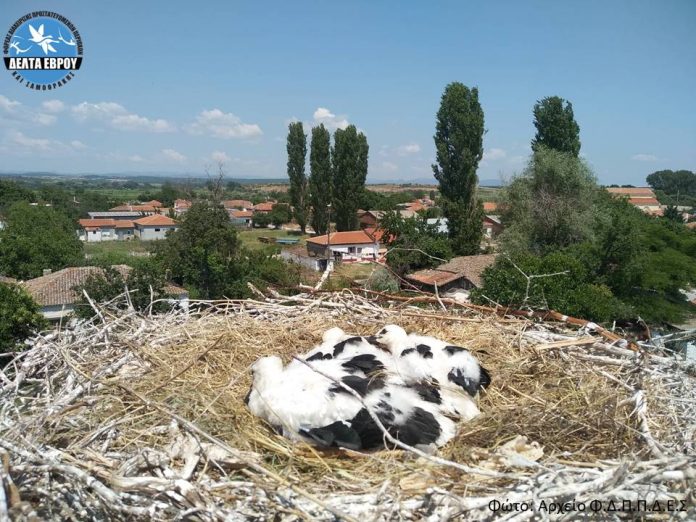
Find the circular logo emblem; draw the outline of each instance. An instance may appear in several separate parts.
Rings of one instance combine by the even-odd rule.
[[[4,40],[3,51],[5,66],[19,83],[33,90],[52,90],[65,84],[72,79],[82,63],[83,47],[80,35],[75,27],[68,19],[57,13],[48,11],[37,11],[23,16],[12,25]]]

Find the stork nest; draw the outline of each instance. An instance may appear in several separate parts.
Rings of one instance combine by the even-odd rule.
[[[552,503],[599,501],[606,513],[608,502],[645,501],[647,508],[671,500],[685,518],[696,516],[696,372],[683,361],[653,345],[637,351],[564,325],[485,315],[467,308],[446,310],[395,302],[381,304],[347,291],[241,301],[192,302],[190,310],[150,316],[100,306],[94,319],[39,336],[0,373],[0,512],[18,520],[41,518],[193,520],[302,519],[386,520],[460,517],[476,519],[509,516],[563,516],[548,509]],[[458,436],[432,457],[406,449],[362,453],[346,450],[325,451],[281,438],[246,409],[243,399],[251,383],[249,368],[259,356],[280,355],[286,362],[320,342],[323,332],[334,325],[354,334],[370,334],[389,322],[469,348],[492,374],[492,384],[478,401],[483,415],[460,426]],[[505,503],[528,503],[528,510],[521,504],[504,512]]]

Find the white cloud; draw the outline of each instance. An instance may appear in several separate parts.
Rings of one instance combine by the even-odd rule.
[[[658,157],[654,155],[650,154],[640,153],[632,156],[631,159],[636,161],[649,162],[657,161]]]
[[[4,112],[11,113],[15,112],[21,105],[21,103],[10,99],[3,95],[0,95],[0,107]]]
[[[36,138],[28,136],[17,130],[7,132],[4,143],[11,146],[11,150],[22,155],[27,154],[38,154],[44,156],[54,156],[74,153],[78,150],[85,148],[84,144],[76,140],[74,140],[69,143],[65,143],[61,141],[45,138]]]
[[[337,116],[328,109],[323,107],[318,107],[313,114],[313,122],[315,126],[323,123],[327,129],[333,131],[337,129],[344,129],[350,124],[345,116]]]
[[[484,150],[482,161],[493,161],[505,158],[507,154],[505,150],[500,148],[492,148]]]
[[[397,165],[393,163],[388,161],[385,161],[380,164],[379,169],[380,170],[384,172],[392,173],[397,171],[398,170],[398,166]]]
[[[220,151],[216,151],[211,154],[211,160],[217,163],[228,163],[232,160],[231,159],[225,152]]]
[[[53,124],[56,122],[57,118],[55,115],[43,113],[37,113],[32,116],[32,121],[42,126],[48,126]]]
[[[397,154],[400,156],[404,156],[408,155],[415,154],[421,151],[420,145],[416,143],[412,143],[403,145],[397,147]]]
[[[179,163],[182,163],[186,161],[186,156],[177,151],[173,149],[162,149],[161,154],[168,160]]]
[[[243,123],[240,118],[231,113],[225,113],[216,108],[216,109],[202,111],[196,118],[195,122],[189,126],[189,131],[195,134],[208,134],[212,136],[225,139],[244,138],[250,138],[264,134],[259,126],[260,125]]]
[[[42,107],[45,112],[55,114],[53,113],[58,113],[63,111],[65,107],[64,103],[62,101],[53,99],[55,100],[48,100],[41,103]]]
[[[135,154],[137,155],[132,155],[127,158],[130,161],[136,163],[140,163],[145,162],[145,160],[142,156]]]
[[[167,132],[171,132],[175,130],[175,126],[166,120],[162,119],[152,119],[127,111],[125,107],[115,102],[102,102],[94,104],[86,102],[83,102],[78,105],[72,107],[73,116],[80,122],[92,121],[96,121],[104,123],[118,130],[131,131],[140,131],[158,133]]]

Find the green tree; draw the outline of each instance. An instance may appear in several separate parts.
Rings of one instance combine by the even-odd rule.
[[[551,96],[538,101],[534,106],[534,125],[537,133],[532,141],[532,148],[535,152],[539,146],[543,146],[578,157],[581,145],[579,134],[580,130],[578,125],[574,118],[573,108],[571,103],[557,96]]]
[[[28,202],[32,202],[36,201],[36,197],[33,191],[26,188],[18,182],[11,180],[4,180],[0,179],[0,211],[10,206],[14,203],[22,201]]]
[[[157,245],[157,257],[172,280],[189,288],[195,296],[206,299],[222,297],[230,274],[233,272],[238,241],[235,229],[223,207],[203,202],[195,202],[183,216],[180,227]]]
[[[311,224],[317,234],[321,235],[327,233],[329,225],[329,212],[327,207],[331,203],[333,190],[333,182],[330,147],[330,133],[322,124],[312,129],[310,160],[310,176],[309,183],[310,201],[312,209],[312,215]]]
[[[165,311],[169,306],[162,302],[156,303],[155,301],[166,298],[164,288],[166,283],[164,275],[159,267],[152,263],[142,263],[124,273],[113,266],[103,266],[88,277],[84,284],[75,289],[80,297],[76,311],[77,317],[88,318],[94,316],[94,311],[84,295],[85,291],[92,301],[98,304],[103,304],[113,300],[124,292],[128,288],[130,301],[135,310],[143,312],[153,307],[153,311]],[[125,310],[127,306],[127,300],[123,299],[114,301],[110,306],[116,310]]]
[[[82,264],[84,260],[83,247],[76,234],[76,224],[63,214],[50,207],[40,206],[32,206],[23,201],[10,206],[6,216],[6,227],[0,231],[0,244],[2,248],[0,259],[0,273],[20,279],[28,279],[42,275],[43,268],[55,270]]]
[[[46,327],[47,323],[42,316],[36,303],[29,294],[18,285],[0,283],[0,354],[12,351],[17,345],[36,331]]]
[[[280,228],[280,226],[287,223],[291,221],[292,217],[292,213],[289,205],[281,203],[274,205],[271,211],[268,215],[271,223],[277,228]]]
[[[683,223],[684,221],[682,215],[682,213],[678,210],[676,206],[670,205],[664,209],[663,217],[668,220],[678,223]]]
[[[646,181],[654,190],[663,192],[668,195],[675,196],[696,196],[696,173],[686,170],[680,170],[676,171],[668,170],[661,170],[653,173],[647,176]]]
[[[358,197],[364,190],[368,167],[368,155],[369,149],[365,135],[357,130],[354,125],[350,125],[344,129],[337,129],[334,134],[334,145],[332,153],[333,171],[333,206],[337,231],[350,231],[358,228],[357,212],[358,208]]]
[[[507,252],[526,251],[541,254],[579,242],[592,237],[593,229],[595,193],[599,190],[592,171],[582,159],[540,145],[532,155],[527,166],[521,175],[514,178],[501,195],[501,207],[505,209],[502,216],[506,229],[501,238]]]
[[[387,244],[388,250],[386,259],[389,266],[396,274],[403,275],[415,270],[434,267],[450,259],[452,255],[450,243],[445,235],[438,233],[436,225],[429,225],[424,217],[404,218],[396,212],[388,212],[382,217],[380,228],[383,232],[383,241]]]
[[[483,208],[476,195],[478,180],[476,171],[483,154],[484,114],[479,102],[477,88],[470,89],[459,82],[453,82],[445,88],[437,115],[435,140],[437,165],[433,165],[434,176],[438,180],[443,213],[448,219],[449,234],[454,252],[459,255],[475,254],[479,252],[482,235]]]
[[[294,122],[289,124],[289,129],[287,139],[287,152],[288,156],[287,165],[287,171],[290,182],[289,191],[291,203],[294,209],[294,216],[301,229],[301,233],[305,233],[309,203],[308,194],[308,182],[305,172],[306,153],[307,149],[306,144],[306,136],[301,122]]]

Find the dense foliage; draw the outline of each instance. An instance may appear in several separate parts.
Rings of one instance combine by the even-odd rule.
[[[6,224],[4,229],[0,230],[0,243],[2,247],[2,254],[0,258],[0,274],[22,279],[27,279],[40,276],[44,269],[58,270],[68,266],[75,266],[83,263],[83,246],[75,232],[76,224],[64,214],[46,206],[33,206],[25,202],[14,203],[7,211],[5,218]]]
[[[330,146],[330,133],[322,124],[312,129],[310,160],[310,170],[309,189],[312,212],[311,224],[315,232],[320,235],[324,234],[328,231],[329,221],[329,212],[328,205],[332,202],[333,186],[333,181]]]
[[[654,190],[660,202],[665,205],[684,206],[696,207],[696,173],[686,170],[661,170],[653,173],[647,176],[646,181]]]
[[[348,231],[358,229],[358,220],[357,216],[358,200],[356,196],[364,190],[368,167],[368,155],[369,149],[365,135],[357,130],[354,125],[350,125],[344,129],[337,129],[334,134],[334,146],[331,153],[333,176],[333,195],[332,200],[334,217],[337,231]]]
[[[397,212],[388,212],[383,216],[380,227],[383,232],[383,242],[387,244],[388,251],[386,260],[389,266],[395,273],[402,275],[415,270],[434,267],[450,259],[453,255],[449,240],[445,234],[438,233],[436,225],[429,225],[424,217],[403,218]]]
[[[0,283],[0,354],[13,351],[17,345],[36,331],[48,325],[39,311],[39,307],[27,292],[22,289],[19,285]]]
[[[437,164],[432,166],[435,177],[439,183],[442,209],[449,222],[449,236],[452,243],[452,250],[459,255],[475,254],[479,252],[482,232],[483,209],[476,195],[478,180],[476,171],[483,154],[484,115],[478,99],[478,92],[476,88],[471,89],[458,82],[453,82],[445,88],[437,115],[435,140]]]
[[[532,141],[532,150],[536,151],[539,145],[578,157],[581,145],[579,133],[579,126],[575,120],[571,103],[557,96],[551,96],[538,101],[533,108],[534,118],[534,125],[537,133]]]
[[[308,182],[305,172],[305,165],[307,148],[306,143],[306,136],[301,122],[294,122],[289,124],[289,130],[287,138],[287,152],[288,156],[287,165],[287,173],[290,181],[289,192],[290,200],[294,210],[294,216],[304,234],[307,221],[309,204],[308,195]]]
[[[128,287],[130,301],[134,309],[141,312],[148,311],[154,312],[164,310],[169,306],[164,302],[154,302],[167,297],[164,290],[166,282],[163,274],[154,264],[142,263],[131,270],[126,276],[111,266],[103,266],[101,272],[90,275],[85,283],[76,289],[80,295],[80,300],[76,308],[76,313],[79,317],[88,318],[94,316],[94,311],[84,295],[83,291],[87,293],[92,301],[96,303],[107,303],[124,293]],[[116,306],[126,307],[126,301],[118,300]]]

